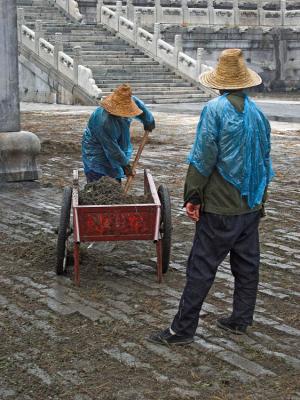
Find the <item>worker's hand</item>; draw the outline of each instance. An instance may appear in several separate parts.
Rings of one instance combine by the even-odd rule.
[[[144,126],[144,130],[147,131],[151,132],[152,131],[155,129],[155,122],[154,120],[151,124],[145,125]]]
[[[188,217],[192,220],[196,222],[199,221],[200,217],[200,204],[194,204],[190,202],[187,202],[185,208],[186,206],[186,213]]]
[[[132,166],[129,164],[124,167],[123,168],[124,172],[127,177],[132,176],[136,175],[134,174],[136,173],[132,170]]]

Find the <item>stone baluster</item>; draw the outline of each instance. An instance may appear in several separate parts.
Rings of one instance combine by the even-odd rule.
[[[154,26],[153,43],[153,52],[156,56],[157,54],[157,46],[158,40],[159,40],[161,36],[160,27],[160,23],[155,23]]]
[[[281,8],[281,25],[283,26],[285,25],[285,21],[286,5],[286,0],[281,0],[280,4]]]
[[[133,0],[127,0],[127,19],[130,19],[128,20],[133,21],[134,19],[134,14],[135,16],[134,11]]]
[[[208,11],[209,21],[209,25],[213,25],[214,23],[214,13],[213,0],[208,0]]]
[[[40,48],[39,44],[39,40],[43,35],[43,28],[42,21],[40,20],[36,20],[35,25],[35,51],[38,55],[39,54],[39,50]]]
[[[73,63],[74,80],[75,84],[79,85],[78,84],[78,66],[83,64],[82,59],[81,46],[76,46],[72,49],[74,50]]]
[[[234,20],[234,24],[235,26],[239,26],[239,11],[238,0],[233,0],[233,6]]]
[[[59,68],[59,52],[62,51],[63,51],[62,34],[63,33],[55,33],[54,46],[54,66],[57,71]]]
[[[71,7],[70,2],[73,0],[66,0],[66,9],[69,14],[70,14],[70,11]]]
[[[122,16],[122,1],[117,0],[119,1],[116,2],[116,11],[117,25],[117,29],[116,29],[118,32],[119,28],[119,17]]]
[[[160,2],[160,0],[155,0],[155,22],[159,23],[160,22],[164,22],[162,21],[163,17],[162,8]]]
[[[103,4],[103,0],[97,0],[96,13],[96,23],[99,24],[101,23],[101,11]]]
[[[24,25],[24,10],[23,8],[19,8],[17,9],[17,13],[18,31],[18,39],[21,43],[22,41],[22,25]]]
[[[180,35],[175,35],[174,48],[174,57],[176,68],[178,65],[178,56],[179,52],[182,52],[183,50],[182,40],[182,36]]]
[[[188,24],[189,20],[189,11],[188,7],[187,0],[182,0],[182,22],[184,25]]]
[[[260,0],[258,0],[257,4],[258,20],[258,25],[261,26],[263,25],[263,19],[264,21],[263,15],[264,11],[262,7],[262,1]]]
[[[134,38],[135,42],[137,42],[138,34],[138,30],[141,26],[141,11],[137,10],[135,10],[134,19]]]
[[[198,78],[201,73],[201,65],[203,62],[203,58],[204,48],[197,48],[197,56],[196,63],[197,61],[196,68],[196,72],[197,76],[195,77],[198,81]]]

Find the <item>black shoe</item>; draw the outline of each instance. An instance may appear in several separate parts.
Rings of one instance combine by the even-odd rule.
[[[230,332],[237,335],[241,335],[245,333],[246,333],[247,327],[247,325],[241,325],[237,324],[230,319],[230,317],[228,318],[219,319],[217,322],[217,326],[220,328]]]
[[[171,334],[170,330],[168,327],[166,330],[156,333],[153,334],[148,337],[147,336],[147,340],[153,343],[167,345],[186,345],[191,343],[194,341],[193,337],[180,336],[176,334]]]

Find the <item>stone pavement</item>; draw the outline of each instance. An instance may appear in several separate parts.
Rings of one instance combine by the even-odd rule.
[[[296,123],[300,123],[300,99],[287,99],[278,100],[266,97],[264,98],[258,98],[255,100],[270,120],[275,121]],[[174,113],[180,113],[185,114],[198,115],[206,103],[183,103],[179,105],[169,104],[150,104],[149,108],[155,112]],[[54,104],[21,103],[21,111],[56,110],[71,112],[72,110],[81,112],[94,110],[95,106],[69,106]]]
[[[72,168],[81,166],[78,148],[71,154],[70,143],[79,144],[82,130],[88,115],[84,108],[73,111],[68,107],[69,111],[29,112],[22,115],[23,129],[32,129],[41,137],[43,150],[41,160],[44,175],[40,183],[2,185],[0,189],[0,247],[1,257],[0,280],[0,326],[2,340],[0,344],[0,399],[74,399],[78,400],[99,399],[272,399],[293,400],[300,399],[300,390],[298,380],[300,367],[299,280],[300,253],[299,244],[299,164],[300,124],[272,123],[273,159],[277,175],[271,186],[266,219],[261,222],[261,278],[254,324],[248,335],[235,337],[217,329],[215,323],[217,318],[231,311],[233,280],[227,259],[220,267],[215,283],[203,308],[195,342],[191,347],[177,349],[157,346],[146,341],[145,337],[154,330],[166,327],[175,314],[184,282],[185,266],[194,230],[193,224],[185,217],[181,202],[183,182],[186,169],[184,160],[193,140],[194,131],[198,118],[182,114],[156,113],[157,128],[143,154],[139,173],[144,168],[150,168],[156,184],[165,183],[170,187],[172,199],[173,239],[171,268],[160,285],[155,280],[155,253],[153,244],[148,242],[115,242],[81,246],[82,284],[80,288],[75,287],[69,277],[57,277],[54,272],[55,262],[55,230],[59,217],[62,187],[70,182]],[[140,173],[135,184],[137,192],[142,191]],[[136,123],[132,133],[141,132]],[[48,147],[56,143],[61,147]]]

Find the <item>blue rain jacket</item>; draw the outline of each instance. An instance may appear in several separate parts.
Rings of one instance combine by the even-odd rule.
[[[243,112],[237,111],[227,98],[227,93],[208,102],[202,112],[197,128],[195,141],[187,161],[194,165],[202,175],[209,176],[215,167],[227,182],[229,182],[245,197],[250,208],[260,204],[266,187],[274,175],[270,157],[270,124],[260,109],[246,95]]]
[[[92,114],[84,131],[82,142],[82,157],[85,173],[94,172],[119,179],[124,177],[124,172],[122,167],[126,166],[129,162],[133,150],[130,139],[130,130],[131,118],[119,117],[109,114],[104,108],[98,107]],[[143,113],[135,118],[143,123],[145,130],[155,128],[155,122],[152,113],[148,110],[143,102],[134,96],[132,98]]]

